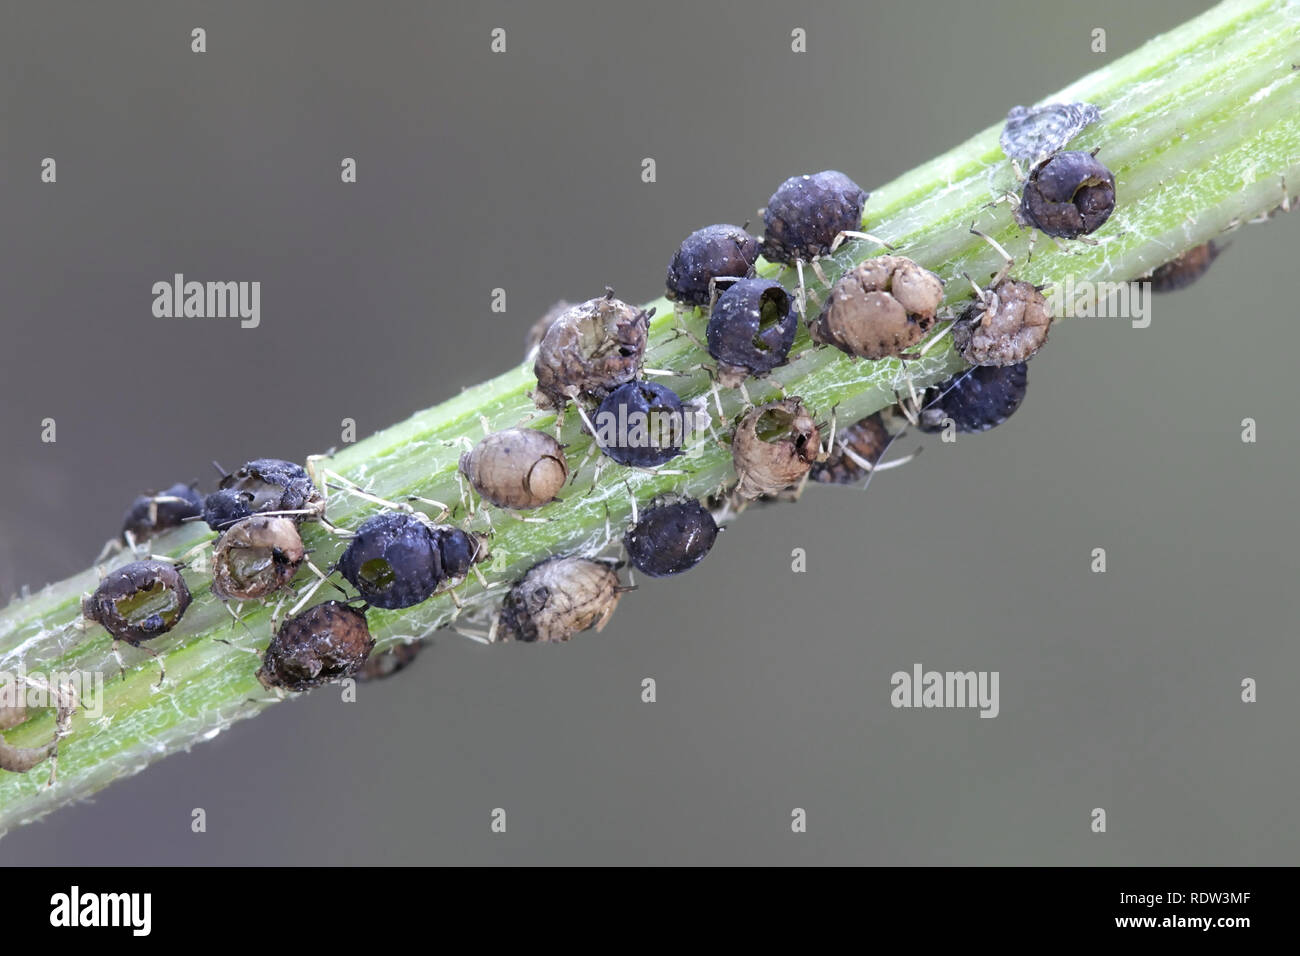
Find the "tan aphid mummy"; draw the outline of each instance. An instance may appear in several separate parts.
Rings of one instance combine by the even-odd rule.
[[[307,555],[300,534],[293,520],[284,517],[255,515],[237,522],[223,533],[214,548],[212,591],[223,600],[253,600],[262,598],[290,583]]]
[[[815,463],[824,457],[820,447],[820,432],[808,410],[797,396],[753,408],[742,418],[733,438],[733,461],[738,477],[736,492],[741,498],[750,499],[777,493],[801,481]]]
[[[568,468],[562,447],[554,437],[538,430],[526,428],[511,428],[488,435],[462,456],[459,463],[460,471],[482,498],[498,507],[522,510],[538,508],[554,500],[568,479]]]
[[[898,356],[920,341],[935,321],[935,313],[943,299],[943,282],[938,276],[905,257],[887,255],[867,259],[835,283],[820,314],[810,325],[811,336],[816,342],[833,345],[848,354],[869,359],[879,359]]]
[[[616,567],[607,562],[570,556],[549,559],[533,567],[510,591],[505,599],[500,617],[499,640],[514,640],[526,642],[562,642],[579,632],[590,629],[602,630],[616,607],[622,591]]]

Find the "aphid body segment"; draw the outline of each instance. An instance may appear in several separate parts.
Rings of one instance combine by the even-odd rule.
[[[1085,103],[1050,103],[1037,107],[1014,106],[1008,113],[1000,140],[1001,148],[1010,159],[1036,163],[1062,149],[1085,128],[1100,119],[1100,112],[1094,105]]]
[[[427,641],[419,640],[411,642],[400,643],[381,653],[370,655],[361,669],[356,675],[357,681],[367,681],[385,679],[409,667],[425,649]]]
[[[1077,151],[1058,152],[1033,168],[1024,186],[1017,217],[1023,224],[1031,225],[1050,236],[1067,239],[1073,239],[1093,232],[1106,222],[1115,208],[1116,197],[1114,176],[1092,153]]]
[[[832,345],[850,355],[871,359],[899,356],[918,343],[935,322],[935,314],[943,299],[943,282],[938,276],[905,257],[886,255],[868,259],[841,277],[832,288],[820,314],[809,326],[813,341]]]
[[[609,563],[573,556],[550,558],[534,567],[507,593],[499,620],[499,639],[550,643],[566,641],[575,634],[590,629],[602,630],[617,605],[621,591],[616,567]]]
[[[306,471],[299,465],[279,459],[257,459],[246,463],[238,470],[222,479],[217,490],[204,500],[203,519],[215,530],[222,530],[234,523],[257,513],[283,512],[299,521],[324,514],[325,499]]]
[[[99,623],[116,639],[136,647],[175,628],[191,602],[191,594],[177,567],[169,563],[155,560],[130,562],[109,572],[90,596],[83,601],[82,612],[86,619]]]
[[[1004,366],[978,366],[948,381],[935,386],[929,393],[933,397],[920,413],[919,427],[922,432],[935,433],[942,431],[946,420],[951,420],[955,431],[963,433],[982,432],[1004,423],[1021,405],[1027,390],[1027,363],[1021,362]]]
[[[1157,267],[1148,278],[1152,292],[1161,293],[1179,290],[1190,285],[1206,273],[1220,251],[1213,241],[1208,241]]]
[[[652,577],[662,577],[677,574],[694,567],[707,555],[715,543],[719,530],[712,513],[697,500],[692,498],[654,502],[625,535],[624,544],[631,562],[636,569]]]
[[[572,308],[574,304],[565,300],[561,300],[548,309],[530,328],[525,338],[526,354],[526,360],[534,359],[537,351],[546,333],[559,317]]]
[[[264,686],[300,692],[357,674],[364,665],[375,643],[369,632],[364,613],[343,603],[330,601],[312,607],[283,623],[270,642],[256,676]]]
[[[561,408],[581,395],[600,400],[613,389],[636,378],[641,368],[649,327],[649,313],[613,297],[612,293],[581,303],[566,310],[550,325],[540,343],[534,369],[539,384],[534,400],[541,408]]]
[[[813,464],[809,475],[810,480],[833,484],[853,484],[865,479],[870,469],[877,465],[895,438],[906,430],[909,421],[896,406],[890,406],[836,432],[834,445],[825,461]]]
[[[754,265],[760,254],[760,241],[742,228],[734,225],[721,224],[705,227],[692,233],[684,240],[668,266],[666,283],[668,298],[692,306],[707,306],[723,280],[745,279],[753,275]]]
[[[510,428],[488,435],[460,458],[459,467],[462,474],[485,500],[499,507],[523,510],[538,508],[554,500],[562,489],[568,477],[568,468],[563,449],[555,438],[538,430],[526,428]]]
[[[972,365],[985,366],[1013,365],[1027,360],[1046,342],[1051,322],[1051,309],[1046,299],[1031,283],[1004,278],[990,290],[985,291],[984,298],[971,304],[954,325],[952,332],[955,345],[966,360]]]
[[[137,496],[124,516],[122,531],[124,537],[128,534],[137,541],[148,540],[161,531],[181,525],[187,519],[201,515],[203,508],[203,498],[193,486],[179,482],[161,493]]]
[[[594,417],[595,437],[603,453],[619,464],[636,467],[653,468],[665,463],[681,453],[686,425],[682,403],[673,391],[658,383],[645,381],[626,384],[611,392],[601,403]]]
[[[706,330],[708,349],[711,356],[719,362],[718,375],[720,382],[729,387],[737,385],[749,375],[763,375],[786,362],[798,328],[798,315],[792,298],[778,282],[762,279],[743,279],[731,285],[715,302]]]
[[[750,409],[741,420],[733,437],[733,463],[739,479],[736,491],[741,498],[752,499],[777,493],[801,481],[816,461],[824,460],[820,447],[820,432],[811,415],[799,398],[793,397]]]
[[[862,214],[869,194],[842,172],[830,170],[813,174],[791,177],[782,183],[770,199],[764,211],[765,238],[762,247],[763,256],[771,261],[790,264],[798,260],[808,261],[829,253],[835,240],[841,233],[859,230],[862,226]]]
[[[253,600],[263,598],[290,583],[305,559],[306,553],[296,524],[288,518],[264,515],[255,515],[237,522],[222,533],[214,548],[212,591],[223,600]]]

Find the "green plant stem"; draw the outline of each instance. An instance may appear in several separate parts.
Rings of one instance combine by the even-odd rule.
[[[1065,280],[1121,281],[1141,276],[1163,261],[1282,204],[1286,182],[1300,183],[1300,5],[1242,0],[1222,4],[1048,98],[1092,102],[1102,109],[1102,121],[1083,132],[1070,148],[1095,149],[1117,177],[1118,210],[1096,236],[1098,244],[1038,242],[1031,261],[1026,261],[1029,234],[1015,225],[1008,206],[987,204],[1018,186],[993,127],[871,193],[864,228],[945,278],[952,314],[971,291],[962,274],[985,278],[1002,265],[992,248],[968,230],[974,222],[1016,256],[1015,276],[1039,283]],[[25,775],[0,773],[0,832],[91,793],[171,752],[192,746],[275,701],[253,677],[270,634],[273,606],[244,605],[240,627],[209,591],[209,576],[192,567],[186,574],[196,599],[179,627],[153,644],[161,658],[123,647],[127,665],[120,680],[111,641],[102,628],[78,626],[80,596],[94,588],[99,573],[93,568],[12,603],[0,615],[0,671],[38,673],[80,670],[107,674],[101,718],[77,714],[60,746],[57,783],[49,787],[43,766]],[[594,460],[586,462],[563,499],[531,516],[551,519],[539,524],[493,510],[493,560],[487,570],[488,592],[472,578],[456,592],[466,606],[457,624],[486,630],[501,593],[531,565],[553,554],[602,550],[626,526],[632,496],[641,503],[662,492],[708,495],[734,478],[728,445],[708,437],[659,474],[608,466],[593,485]],[[399,501],[412,494],[455,504],[463,500],[455,468],[464,445],[493,430],[523,423],[550,429],[554,416],[538,412],[527,394],[535,381],[527,363],[340,451],[322,465],[378,496]],[[778,386],[803,398],[823,422],[846,424],[893,403],[910,376],[917,389],[943,380],[964,367],[947,338],[918,362],[856,362],[832,349],[812,348],[803,330],[789,365],[747,387],[755,402],[778,397]],[[704,319],[698,312],[675,318],[670,302],[659,300],[646,366],[686,372],[670,382],[685,399],[709,396],[708,374],[689,370],[707,360],[690,336],[675,333],[679,323],[702,339]],[[446,593],[407,610],[369,612],[379,649],[447,627],[457,607]],[[354,495],[335,490],[328,501],[331,520],[353,529],[377,506]],[[212,537],[206,527],[191,525],[154,540],[153,551],[177,557]],[[52,737],[53,713],[44,709],[5,736],[11,743],[33,747]],[[880,248],[852,241],[822,264],[829,280]],[[312,524],[304,536],[322,568],[337,559],[343,541]],[[572,413],[564,431],[572,466],[583,460],[591,444]],[[738,394],[722,395],[725,417],[713,423],[722,435],[741,408]],[[819,306],[825,287],[807,271],[811,311]],[[793,285],[794,273],[767,264],[762,271]],[[634,594],[625,599],[619,614],[636,614]],[[159,687],[159,661],[168,675]],[[312,584],[304,573],[295,588]]]

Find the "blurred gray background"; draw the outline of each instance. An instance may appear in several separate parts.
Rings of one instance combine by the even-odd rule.
[[[799,506],[757,510],[733,526],[698,570],[629,595],[608,629],[559,648],[483,647],[446,635],[410,669],[346,705],[330,690],[290,703],[0,841],[4,863],[467,863],[1287,864],[1297,862],[1297,556],[1294,278],[1300,214],[1241,231],[1201,284],[1158,302],[1149,330],[1114,321],[1066,321],[1032,365],[1028,401],[1005,428],[943,446],[859,490],[813,487]],[[607,4],[6,4],[0,39],[0,279],[5,301],[0,366],[0,587],[5,595],[85,568],[134,494],[260,455],[300,460],[337,442],[343,416],[367,434],[518,362],[523,331],[553,300],[585,298],[608,283],[633,302],[659,296],[665,263],[685,232],[710,222],[749,220],[786,175],[835,166],[871,189],[1201,10],[1206,3],[709,3],[663,0],[614,10]],[[152,318],[150,285],[173,275],[262,281],[262,326]],[[891,708],[889,675],[913,665],[1001,672],[1001,716]],[[342,157],[358,158],[359,184],[338,182]],[[1239,702],[1241,678],[1260,679],[1259,703]],[[42,157],[58,159],[58,185],[38,182]],[[508,54],[489,54],[489,30],[507,28]],[[1109,573],[1089,573],[1092,548],[1108,549]],[[1107,808],[1109,833],[1089,832],[1091,808]],[[1090,53],[1089,32],[1108,29],[1109,54]],[[488,311],[494,286],[508,289],[507,315]],[[789,52],[791,28],[807,29],[809,53]],[[809,574],[790,573],[793,546],[807,549]],[[192,27],[207,28],[208,53],[190,53]],[[1258,444],[1240,442],[1244,416],[1259,420]],[[190,833],[191,808],[207,809],[208,833]],[[658,183],[639,182],[643,156],[657,159]],[[808,833],[791,834],[791,808],[807,809]],[[508,810],[508,833],[490,833],[492,808]],[[57,419],[58,443],[40,443],[42,418]],[[639,700],[645,676],[657,679],[658,703]]]

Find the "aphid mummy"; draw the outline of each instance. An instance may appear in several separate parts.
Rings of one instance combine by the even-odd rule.
[[[272,638],[256,676],[265,687],[300,692],[357,674],[364,665],[374,645],[363,612],[342,603],[331,601],[316,605],[283,623]]]
[[[526,428],[512,428],[487,435],[460,458],[459,469],[477,493],[487,501],[499,507],[520,510],[536,509],[553,501],[562,489],[569,473],[563,449],[555,438],[537,430]]]

